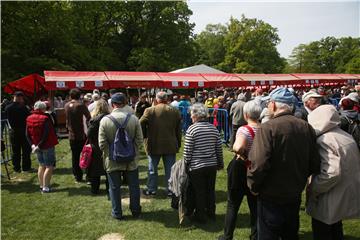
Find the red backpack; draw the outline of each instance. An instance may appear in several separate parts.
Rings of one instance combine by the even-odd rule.
[[[83,147],[80,157],[79,165],[81,169],[87,169],[90,165],[93,159],[92,154],[92,148],[91,144],[86,144],[88,143],[88,139]]]

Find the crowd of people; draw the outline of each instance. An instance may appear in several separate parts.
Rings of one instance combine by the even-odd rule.
[[[55,146],[59,143],[55,132],[56,118],[51,111],[51,103],[55,107],[64,107],[72,157],[72,171],[76,183],[84,182],[84,173],[92,194],[99,194],[101,175],[106,177],[106,188],[112,207],[111,214],[114,219],[123,220],[121,200],[121,186],[127,184],[129,188],[131,213],[135,219],[141,215],[139,172],[139,152],[143,145],[148,159],[148,171],[146,187],[141,193],[149,197],[159,194],[158,165],[161,158],[164,163],[166,195],[172,198],[176,197],[170,185],[177,181],[172,170],[182,143],[182,132],[185,132],[182,175],[187,177],[186,188],[180,188],[186,198],[184,203],[185,215],[191,220],[203,224],[216,218],[215,189],[217,171],[224,168],[223,150],[221,136],[222,122],[227,121],[231,129],[230,148],[234,155],[227,167],[227,206],[223,235],[219,236],[220,240],[233,239],[237,216],[243,197],[246,196],[250,212],[251,239],[298,239],[299,215],[302,193],[306,188],[306,211],[312,218],[313,239],[343,239],[342,220],[360,217],[360,89],[348,86],[340,89],[326,89],[322,87],[305,90],[280,87],[271,89],[267,92],[260,88],[253,91],[245,89],[227,89],[219,91],[201,91],[190,97],[159,91],[151,98],[144,92],[137,101],[114,89],[110,90],[108,94],[95,90],[91,93],[84,94],[78,89],[71,89],[67,101],[58,96],[52,101],[39,100],[30,108],[26,106],[23,92],[15,92],[12,102],[2,107],[11,127],[10,137],[13,151],[12,159],[14,172],[31,171],[30,152],[36,154],[39,163],[38,172],[40,191],[44,194],[52,193],[51,177],[56,166]],[[79,165],[81,153],[85,144],[90,144],[92,149],[92,162],[85,172]],[[216,119],[219,108],[228,113],[229,119]],[[131,153],[128,157],[120,156],[118,146]],[[335,99],[339,99],[338,107],[333,105]],[[190,123],[184,128],[184,121]]]

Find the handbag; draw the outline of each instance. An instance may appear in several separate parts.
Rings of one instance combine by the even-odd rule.
[[[88,139],[87,139],[84,146],[83,146],[80,157],[79,165],[81,169],[87,169],[90,165],[93,160],[93,155],[92,157],[93,150],[91,144],[88,144]]]

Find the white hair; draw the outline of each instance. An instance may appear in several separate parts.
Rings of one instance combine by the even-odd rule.
[[[194,116],[199,119],[204,119],[208,117],[208,109],[204,104],[198,103],[196,103],[190,107],[190,110],[191,116]]]
[[[162,91],[161,91],[156,94],[156,98],[158,101],[162,101],[163,102],[167,100],[168,96],[166,92]]]
[[[40,110],[45,111],[47,107],[45,102],[39,101],[37,101],[34,105],[34,110]]]
[[[291,105],[285,103],[277,102],[275,102],[275,105],[277,109],[287,110],[288,111],[292,112],[293,108],[293,104],[289,104]]]
[[[244,116],[247,115],[247,117],[251,119],[252,120],[259,120],[262,111],[262,107],[260,105],[259,101],[253,100],[252,101],[246,102],[243,108],[243,112]]]

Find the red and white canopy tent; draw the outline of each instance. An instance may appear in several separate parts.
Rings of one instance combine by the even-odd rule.
[[[36,95],[36,94],[40,94],[47,91],[47,89],[45,85],[45,78],[37,74],[31,74],[19,79],[9,83],[5,85],[4,90],[5,93],[12,94],[17,91],[22,91],[25,95],[30,97]]]
[[[10,93],[15,89],[22,90],[31,94],[35,89],[34,84],[47,90],[68,90],[75,87],[86,90],[118,88],[151,88],[188,89],[205,88],[228,87],[244,87],[251,88],[258,87],[267,88],[271,86],[306,87],[324,85],[338,85],[349,84],[354,85],[360,83],[360,74],[258,74],[244,74],[212,73],[175,73],[153,72],[135,72],[117,71],[95,72],[67,71],[44,71],[45,79],[36,74],[28,76],[8,84],[4,90]],[[20,85],[23,89],[15,87]]]

